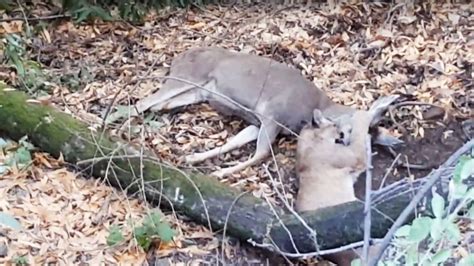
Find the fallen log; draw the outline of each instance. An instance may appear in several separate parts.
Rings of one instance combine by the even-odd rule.
[[[226,234],[247,241],[277,252],[313,252],[317,250],[310,228],[317,232],[317,242],[319,250],[334,248],[358,241],[363,240],[364,208],[362,202],[353,202],[319,210],[302,213],[301,217],[306,221],[306,225],[294,214],[276,206],[271,206],[262,200],[224,185],[214,178],[195,172],[185,172],[155,158],[147,151],[141,152],[140,148],[89,129],[88,125],[75,119],[68,115],[36,101],[29,101],[27,95],[21,92],[0,87],[0,133],[17,140],[26,135],[36,147],[57,157],[61,154],[67,162],[89,170],[92,175],[99,178],[107,178],[111,184],[132,193],[139,191],[145,192],[146,200],[167,207],[171,207],[200,223],[211,226],[213,230],[226,229]],[[392,224],[427,178],[423,178],[413,182],[401,181],[374,194],[371,236],[377,238],[383,237]],[[445,197],[447,192],[447,182],[451,176],[448,171],[438,184],[438,192]],[[421,206],[421,210],[429,210],[430,204]],[[472,140],[468,145],[473,146]]]

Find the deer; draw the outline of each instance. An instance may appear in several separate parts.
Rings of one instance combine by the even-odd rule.
[[[248,159],[233,166],[221,169],[212,173],[213,176],[222,177],[242,170],[257,163],[270,155],[271,145],[275,140],[278,134],[296,134],[301,130],[303,121],[311,121],[313,110],[317,109],[321,111],[324,116],[338,121],[339,126],[346,136],[344,140],[348,138],[350,129],[349,118],[356,109],[332,101],[323,90],[307,79],[297,70],[275,60],[261,56],[239,52],[217,47],[200,47],[189,49],[177,55],[171,64],[168,76],[165,80],[161,89],[154,93],[136,102],[129,114],[134,117],[148,110],[156,112],[169,110],[180,107],[206,102],[218,112],[224,115],[231,115],[239,117],[250,124],[232,137],[223,145],[210,150],[185,156],[185,161],[191,165],[233,150],[256,140],[256,149],[254,154]],[[382,132],[378,134],[375,143],[387,146],[393,146],[403,141]],[[119,118],[118,113],[109,115],[108,124]],[[374,119],[372,125],[375,125],[378,121]]]
[[[386,108],[399,96],[393,95],[386,97],[381,97],[374,102],[368,111],[362,110],[355,111],[351,116],[352,124],[352,130],[348,142],[341,141],[341,131],[336,122],[325,117],[323,113],[317,109],[313,111],[313,119],[311,124],[305,124],[302,129],[297,143],[296,162],[296,170],[299,182],[299,187],[295,203],[295,209],[299,212],[321,209],[357,200],[353,186],[360,174],[366,171],[367,163],[366,140],[370,126],[373,120],[386,110]],[[340,266],[350,266],[352,260],[358,257],[357,251],[349,250],[325,256],[324,257]],[[377,246],[370,246],[369,251],[369,256],[375,252]]]

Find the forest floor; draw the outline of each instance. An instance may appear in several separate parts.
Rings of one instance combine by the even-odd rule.
[[[24,34],[26,28],[35,33],[25,39],[25,57],[40,64],[41,71],[31,71],[32,78],[26,81],[7,65],[0,66],[0,73],[9,85],[26,88],[44,103],[50,104],[90,124],[91,128],[100,128],[107,109],[113,104],[129,105],[162,87],[158,79],[166,75],[172,59],[181,52],[196,46],[217,46],[269,57],[299,69],[303,75],[319,86],[335,101],[365,110],[378,96],[397,93],[415,103],[394,109],[391,118],[387,115],[383,125],[406,142],[390,151],[375,146],[373,162],[374,189],[405,177],[416,178],[425,175],[438,166],[474,134],[467,118],[472,117],[474,90],[473,76],[474,48],[474,9],[472,4],[448,4],[440,1],[411,7],[378,3],[362,3],[331,6],[326,3],[310,7],[254,6],[171,8],[149,14],[144,25],[134,26],[124,22],[100,22],[77,25],[67,19],[41,23],[18,20],[0,22],[0,34]],[[166,218],[179,233],[172,245],[160,245],[146,254],[133,243],[116,247],[106,246],[106,239],[111,226],[118,225],[130,229],[129,220],[139,221],[153,208],[140,199],[128,199],[119,191],[79,173],[75,173],[60,160],[36,152],[33,165],[24,170],[14,169],[2,177],[0,187],[5,198],[1,199],[0,208],[14,214],[28,231],[11,240],[0,233],[0,261],[9,262],[24,255],[33,265],[54,262],[63,265],[102,262],[109,264],[176,263],[189,264],[227,262],[238,264],[267,264],[269,259],[234,241],[222,250],[221,235],[212,233],[204,227],[194,224],[185,217],[166,212]],[[158,157],[184,169],[193,167],[207,173],[248,158],[256,148],[253,144],[194,166],[184,164],[182,156],[222,145],[230,137],[247,125],[234,117],[223,117],[205,103],[162,114],[151,114],[108,125],[111,133],[154,150]],[[298,186],[294,171],[296,139],[281,136],[274,145],[275,157],[221,180],[222,182],[279,205],[284,199],[292,203]],[[44,16],[52,12],[49,6],[39,4],[26,10],[30,16]],[[283,183],[271,182],[263,164],[268,165],[271,175],[277,175],[277,164]],[[21,11],[1,14],[4,19],[23,16]],[[363,198],[364,186],[362,179],[356,186],[357,195]],[[284,191],[285,199],[278,198],[274,189]],[[9,251],[2,256],[3,247]],[[8,56],[3,52],[2,61]]]

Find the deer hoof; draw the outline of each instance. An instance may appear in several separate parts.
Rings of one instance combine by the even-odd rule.
[[[223,178],[226,174],[224,171],[220,170],[216,171],[215,171],[210,174],[212,176],[219,178]]]
[[[187,155],[189,156],[185,156],[185,159],[186,163],[192,164],[201,161],[201,158],[197,157],[199,156],[193,155]]]

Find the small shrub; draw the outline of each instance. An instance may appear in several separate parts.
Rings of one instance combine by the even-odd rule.
[[[175,235],[175,231],[171,228],[169,224],[163,221],[161,213],[157,212],[153,212],[148,215],[144,218],[142,225],[134,228],[133,232],[133,236],[137,243],[141,247],[145,250],[149,249],[151,245],[155,240],[159,240],[165,243],[171,242],[174,235]],[[124,242],[125,239],[119,227],[113,226],[110,230],[109,235],[107,238],[107,243],[110,247]]]
[[[442,265],[446,263],[456,263],[453,257],[455,248],[457,247],[462,238],[461,231],[459,227],[459,219],[473,220],[474,216],[474,188],[466,186],[465,181],[474,174],[474,158],[471,156],[463,156],[456,166],[453,177],[449,185],[448,203],[439,193],[433,192],[430,204],[431,206],[431,215],[426,215],[415,218],[412,222],[399,228],[395,234],[395,238],[392,244],[395,249],[396,253],[394,257],[388,261],[379,263],[379,265]],[[470,255],[460,260],[457,265],[474,265],[474,254]]]

